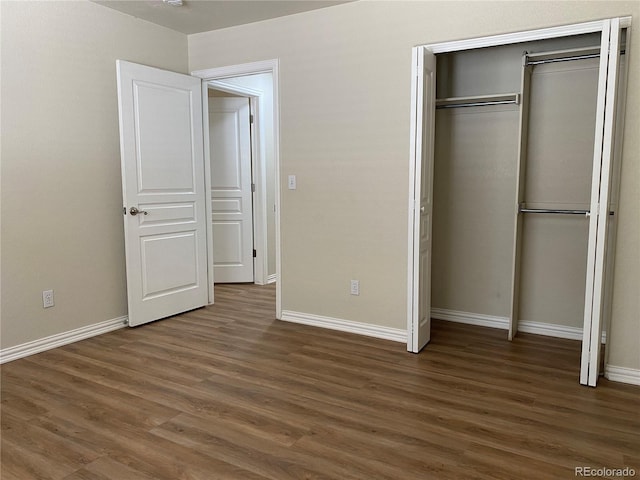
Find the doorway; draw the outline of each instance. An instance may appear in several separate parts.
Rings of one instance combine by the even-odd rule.
[[[276,318],[281,319],[280,260],[280,233],[279,156],[278,60],[266,61],[223,67],[192,72],[192,75],[203,79],[203,94],[207,96],[210,88],[233,95],[249,99],[253,121],[252,129],[254,154],[252,173],[254,189],[253,196],[253,228],[255,256],[254,260],[255,274],[254,283],[259,284],[276,283]],[[205,175],[207,195],[208,218],[212,218],[211,203],[211,159],[205,159]],[[209,272],[210,295],[209,302],[213,302],[215,276],[211,268]],[[213,239],[212,224],[208,222],[208,237]],[[205,115],[205,137],[209,134],[208,119]],[[209,242],[209,258],[213,258],[213,245]]]
[[[595,387],[599,369],[600,340],[603,323],[607,265],[613,256],[606,237],[613,223],[609,213],[610,205],[616,201],[610,192],[616,185],[612,181],[616,115],[616,106],[623,102],[616,94],[625,90],[618,85],[620,51],[625,29],[630,26],[630,18],[616,18],[582,24],[418,47],[413,49],[413,68],[410,193],[409,232],[408,350],[417,353],[429,340],[429,320],[433,313],[431,302],[431,261],[432,229],[441,229],[433,215],[433,174],[436,122],[435,106],[470,111],[478,108],[514,125],[506,139],[492,141],[481,135],[487,151],[513,143],[506,155],[512,160],[506,174],[513,173],[514,184],[505,190],[508,203],[500,202],[486,212],[494,214],[505,207],[507,216],[504,239],[508,244],[497,253],[506,251],[500,280],[504,285],[494,297],[480,295],[479,301],[500,300],[501,306],[511,339],[518,331],[520,287],[522,272],[523,214],[557,214],[580,213],[579,209],[559,208],[544,208],[526,203],[531,201],[524,193],[528,186],[525,180],[528,135],[530,118],[531,66],[543,61],[553,62],[568,60],[572,55],[593,56],[599,66],[597,75],[597,91],[593,101],[595,112],[595,139],[591,144],[592,166],[590,199],[587,191],[585,208],[588,236],[585,272],[583,276],[584,296],[583,349],[580,382]],[[519,47],[553,39],[570,41],[558,51],[547,51],[539,58],[529,55],[525,48],[516,53],[524,59],[516,61],[517,84],[504,91],[478,91],[478,81],[483,78],[478,66],[486,69],[486,60],[474,61],[472,74],[461,75],[457,83],[452,84],[453,92],[442,92],[442,75],[438,76],[439,101],[436,101],[436,63],[440,72],[442,65],[435,59],[438,54],[448,54],[450,62],[457,61],[453,54],[472,54],[509,46]],[[486,122],[468,124],[476,119],[446,114],[448,123],[455,121],[455,128],[468,133],[453,146],[457,149],[479,131],[474,125],[487,126]],[[511,74],[500,65],[496,65],[494,71],[487,70],[495,79],[487,84],[490,89],[498,88]],[[570,43],[582,38],[589,42],[589,35],[598,37],[598,41],[594,52]],[[478,172],[471,180],[482,183],[485,175],[492,176],[485,163],[478,161]],[[477,219],[474,202],[467,202],[460,207]],[[494,201],[496,188],[492,188],[488,193]],[[469,264],[458,266],[469,274]],[[497,282],[486,282],[485,287],[495,287]],[[497,125],[498,132],[502,134],[507,130]],[[499,232],[490,230],[489,235],[495,237]],[[497,58],[502,60],[505,56],[501,50]],[[478,150],[473,148],[474,157],[478,157]],[[495,161],[495,151],[488,158]],[[467,177],[470,171],[459,171]],[[490,258],[485,255],[479,258],[484,261]],[[471,85],[473,92],[464,91]],[[458,124],[469,127],[465,131]],[[474,240],[475,235],[464,240]]]

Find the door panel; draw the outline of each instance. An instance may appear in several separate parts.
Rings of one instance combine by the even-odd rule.
[[[591,199],[587,273],[581,365],[580,384],[596,387],[599,374],[603,311],[605,266],[609,219],[609,209],[612,163],[614,155],[617,94],[620,59],[621,27],[619,18],[606,20],[602,33],[602,40],[600,52],[600,61],[594,153],[592,190]]]
[[[414,212],[413,286],[412,327],[409,333],[408,350],[417,353],[430,341],[431,309],[431,276],[432,218],[433,206],[432,202],[435,128],[435,90],[436,56],[424,48],[417,51],[417,78],[415,95],[419,106],[415,121],[414,159],[415,163]]]
[[[134,80],[133,87],[133,95],[137,148],[135,160],[138,171],[138,193],[162,192],[168,190],[175,192],[194,193],[194,162],[188,160],[193,159],[193,146],[191,142],[191,120],[192,114],[191,91],[178,87],[165,87]],[[177,159],[185,159],[185,161],[174,161]]]
[[[201,81],[193,77],[117,60],[123,194],[125,214],[124,221],[129,325],[134,326],[206,305],[207,299],[206,231]],[[136,215],[132,207],[140,211]]]
[[[245,98],[211,97],[209,101],[210,144],[211,166],[213,245],[214,278],[217,283],[254,282],[253,247],[253,228],[250,121],[249,100]]]
[[[141,258],[143,278],[143,301],[157,296],[191,288],[197,284],[197,240],[195,232],[185,232],[177,234],[160,235],[141,238]]]
[[[213,222],[214,228],[214,256],[216,266],[227,265],[237,265],[242,263],[243,257],[241,248],[242,230],[240,223],[235,221],[226,222],[221,221],[217,222]]]

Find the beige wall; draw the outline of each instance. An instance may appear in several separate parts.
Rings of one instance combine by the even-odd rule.
[[[406,328],[407,226],[411,46],[530,29],[632,14],[637,18],[640,10],[639,2],[437,2],[363,1],[279,19],[189,36],[189,68],[195,70],[276,58],[280,58],[281,175],[297,174],[298,190],[282,189],[282,289],[283,309],[309,313],[398,328]],[[638,214],[640,173],[638,136],[640,117],[640,35],[632,35],[626,132],[623,162],[610,351],[611,364],[640,369],[639,285],[640,281],[640,218]],[[361,296],[349,296],[349,279],[361,280]]]
[[[17,2],[1,1],[2,84],[1,210],[2,220],[2,306],[1,347],[6,348],[54,334],[127,315],[126,298],[115,61],[119,58],[181,72],[187,72],[187,39],[185,35],[151,24],[89,2]],[[44,289],[55,289],[55,307],[43,310],[41,294]]]

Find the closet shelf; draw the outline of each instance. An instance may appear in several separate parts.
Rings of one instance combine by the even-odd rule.
[[[482,95],[436,99],[436,109],[470,107],[496,105],[513,104],[520,104],[520,93],[507,93],[509,94]]]

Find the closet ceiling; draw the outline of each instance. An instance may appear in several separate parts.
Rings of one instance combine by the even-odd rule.
[[[191,34],[235,26],[337,5],[354,0],[183,0],[183,6],[173,6],[160,0],[90,0],[99,4],[156,24],[187,34]]]

